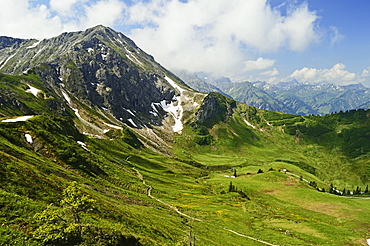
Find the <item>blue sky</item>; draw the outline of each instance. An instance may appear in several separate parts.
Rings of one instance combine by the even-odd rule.
[[[202,71],[212,73],[216,76],[227,76],[236,81],[250,81],[263,80],[271,83],[296,79],[302,82],[313,83],[326,82],[340,84],[362,83],[370,88],[370,1],[365,0],[229,0],[64,0],[0,0],[2,11],[0,15],[0,35],[27,38],[48,38],[66,31],[82,30],[99,24],[103,24],[123,33],[133,39],[139,47],[155,57],[161,64],[170,69],[185,69],[193,72]]]

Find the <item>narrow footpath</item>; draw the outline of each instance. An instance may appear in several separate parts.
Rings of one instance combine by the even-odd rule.
[[[152,192],[153,187],[146,184],[145,179],[144,181],[143,176],[135,167],[131,168],[137,173],[137,176],[141,181],[144,185],[148,187],[147,192],[148,197],[149,197],[168,207],[173,210],[180,215],[189,219],[201,222],[205,222],[203,220],[196,218],[181,212],[178,208],[167,203],[151,195],[151,190]],[[273,246],[280,246],[278,245],[272,244],[261,240],[256,238],[251,237],[237,232],[220,226],[221,229],[225,230],[241,237],[248,238],[248,239],[256,241],[266,245]],[[128,161],[129,157],[125,160]]]

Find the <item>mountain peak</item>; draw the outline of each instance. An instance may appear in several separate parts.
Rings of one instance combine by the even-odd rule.
[[[102,25],[98,25],[84,31],[65,33],[50,39],[26,41],[16,47],[12,45],[2,45],[6,48],[0,49],[0,71],[11,74],[35,73],[46,83],[49,88],[57,93],[61,100],[68,104],[82,122],[100,122],[100,133],[91,124],[86,123],[94,135],[101,135],[107,125],[102,123],[101,117],[113,119],[108,124],[127,125],[138,129],[166,125],[171,133],[171,125],[175,122],[176,126],[180,126],[183,111],[181,101],[185,106],[185,94],[187,89],[182,81],[155,61],[153,57],[138,48],[132,40],[122,34]],[[96,108],[103,114],[99,116],[90,115],[85,108]],[[189,109],[193,111],[194,103],[190,97],[186,97],[189,104]],[[173,132],[181,131],[180,127],[172,127]]]
[[[119,33],[110,28],[102,25],[98,25],[87,29],[84,31],[81,32],[85,34],[86,35],[93,34],[97,33],[102,34],[113,36],[117,35]]]
[[[293,81],[284,82],[280,82],[275,85],[277,87],[280,89],[287,90],[291,89],[300,85],[303,85],[295,79],[291,80]]]

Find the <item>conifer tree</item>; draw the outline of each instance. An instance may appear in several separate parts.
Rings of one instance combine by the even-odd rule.
[[[347,190],[347,195],[352,195],[350,191],[351,190]]]
[[[355,191],[354,194],[359,195],[357,194],[361,194],[361,188],[358,186],[357,186]]]
[[[234,187],[231,181],[230,180],[229,188],[229,192],[233,192],[234,191]]]

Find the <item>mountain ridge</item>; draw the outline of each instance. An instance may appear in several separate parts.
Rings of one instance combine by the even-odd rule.
[[[205,79],[198,76],[195,81],[190,74],[183,71],[175,71],[184,81],[189,83],[193,88],[203,92],[207,92],[216,91],[232,98],[240,102],[249,104],[258,108],[268,110],[272,110],[280,112],[302,115],[321,115],[330,114],[336,112],[362,108],[369,109],[367,105],[370,101],[370,89],[361,84],[356,84],[340,86],[333,84],[321,83],[316,85],[300,83],[296,80],[285,82],[280,82],[272,84],[262,81],[251,82],[245,81],[246,82],[217,81],[217,79]]]
[[[103,26],[98,26],[81,32],[64,33],[56,37],[37,41],[33,40],[25,41],[18,47],[10,46],[0,50],[1,72],[17,74],[26,73],[37,74],[43,80],[48,82],[48,87],[57,93],[60,98],[65,100],[73,110],[82,123],[81,127],[91,135],[102,135],[105,126],[100,123],[101,130],[96,131],[96,127],[83,123],[97,117],[90,115],[84,108],[93,107],[100,111],[103,118],[116,118],[108,124],[126,124],[137,129],[162,125],[167,118],[166,126],[178,118],[177,112],[167,112],[176,107],[181,111],[183,106],[191,111],[196,103],[190,101],[181,106],[181,98],[185,97],[192,90],[173,74],[154,61],[153,57],[144,52],[131,40],[123,35]],[[171,133],[171,126],[166,129]],[[201,99],[201,94],[197,94]]]

